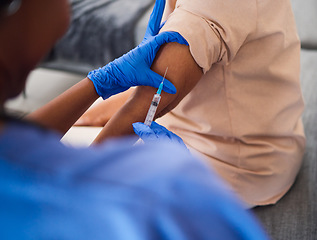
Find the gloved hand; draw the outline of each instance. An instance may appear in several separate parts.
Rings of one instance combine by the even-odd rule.
[[[146,143],[149,142],[159,141],[162,140],[174,142],[179,144],[182,146],[187,149],[187,148],[182,139],[178,136],[164,127],[155,122],[152,122],[151,127],[139,122],[131,124],[133,125],[134,132]]]
[[[165,32],[158,34],[160,28],[160,24],[164,9],[165,4],[165,0],[157,0],[150,18],[144,38],[141,44],[126,54],[103,67],[92,71],[87,76],[93,83],[98,94],[104,99],[126,90],[132,86],[144,85],[158,88],[162,80],[162,76],[154,72],[150,69],[157,52],[162,44],[170,42],[176,42],[188,45],[187,41],[177,32]],[[167,80],[164,80],[164,85],[163,90],[169,93],[176,93],[176,89],[174,85]]]

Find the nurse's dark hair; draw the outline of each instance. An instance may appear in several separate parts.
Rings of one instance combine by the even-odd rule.
[[[14,0],[0,0],[0,9],[2,10],[7,7],[8,7],[8,5]]]
[[[21,4],[21,0],[0,0],[0,16],[9,16],[13,14],[19,9]]]
[[[8,8],[9,4],[14,0],[0,0],[0,17],[4,16],[7,8]]]

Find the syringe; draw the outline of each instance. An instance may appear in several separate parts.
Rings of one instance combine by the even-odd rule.
[[[161,97],[160,95],[163,88],[164,80],[165,79],[168,68],[169,67],[167,67],[162,81],[156,93],[153,97],[151,104],[146,117],[144,124],[150,127],[153,120],[158,106],[160,101]]]

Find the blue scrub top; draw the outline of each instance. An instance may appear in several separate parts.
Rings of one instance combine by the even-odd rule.
[[[68,147],[59,142],[60,135],[23,123],[11,123],[6,126],[0,137],[0,240],[57,239],[95,239],[119,240],[180,239],[258,239],[268,239],[253,216],[244,209],[242,205],[215,173],[181,147],[168,142],[160,142],[148,145],[132,146],[129,139],[114,140],[97,147],[77,149]]]

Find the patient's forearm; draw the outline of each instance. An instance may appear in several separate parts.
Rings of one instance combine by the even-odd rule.
[[[40,124],[46,127],[57,131],[63,134],[67,132],[68,130],[77,120],[91,105],[99,96],[96,92],[93,84],[87,77],[81,81],[47,104],[34,112],[25,117],[30,120]]]
[[[131,134],[133,133],[132,124],[134,122],[143,122],[149,106],[152,97],[149,93],[142,97],[144,98],[138,98],[134,95],[136,95],[137,89],[127,101],[120,109],[108,122],[101,132],[97,137],[93,143],[100,143],[106,139],[106,138],[119,136]],[[145,87],[151,90],[148,93],[152,92],[154,89],[150,87]]]
[[[133,88],[130,88],[130,89],[126,91],[113,96],[107,99],[102,101],[88,109],[78,120],[74,125],[77,126],[96,126],[103,127],[111,118],[125,103],[133,91]]]
[[[177,90],[177,94],[168,94],[162,91],[162,98],[158,108],[156,116],[160,116],[166,113],[175,107],[192,89],[202,76],[202,70],[196,63],[190,54],[188,46],[175,43],[169,43],[161,47],[152,66],[152,70],[163,76],[167,66],[168,70],[166,77],[168,79],[174,84]],[[126,103],[109,121],[101,132],[96,138],[94,143],[100,143],[106,138],[132,134],[133,132],[132,123],[137,122],[142,122],[144,121],[152,99],[157,89],[150,87],[142,86],[136,88],[136,89],[130,98]]]

